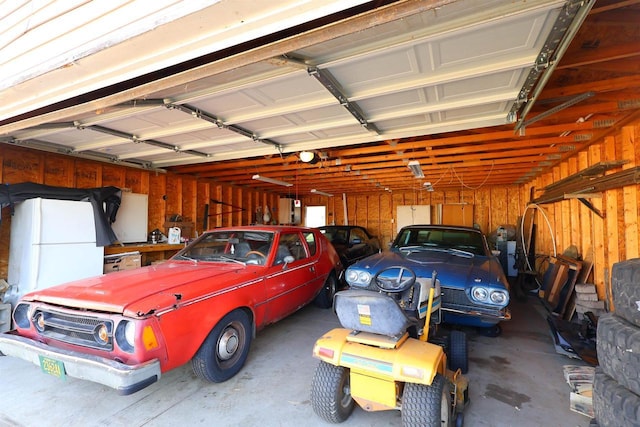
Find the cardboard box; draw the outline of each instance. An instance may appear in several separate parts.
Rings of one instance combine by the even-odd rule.
[[[136,269],[141,267],[141,254],[138,252],[133,252],[129,253],[118,254],[108,255],[104,256],[104,269],[103,271],[105,274],[117,271]]]

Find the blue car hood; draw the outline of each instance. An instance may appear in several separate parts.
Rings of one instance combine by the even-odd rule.
[[[369,257],[356,263],[353,267],[366,269],[372,274],[390,266],[404,265],[413,269],[418,277],[431,277],[433,271],[435,270],[442,287],[464,288],[478,284],[491,285],[508,289],[508,283],[498,259],[493,257],[462,255],[458,252],[430,249],[412,252],[408,254],[394,251],[387,251]]]

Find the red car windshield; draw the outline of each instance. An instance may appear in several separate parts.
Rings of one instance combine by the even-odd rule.
[[[256,231],[232,230],[225,231],[215,231],[206,233],[175,256],[176,259],[185,259],[202,261],[221,262],[240,262],[248,264],[254,264],[263,265],[268,257],[271,250],[274,238],[274,232]]]

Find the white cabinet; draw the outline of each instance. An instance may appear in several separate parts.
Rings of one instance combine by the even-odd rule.
[[[279,198],[278,223],[287,225],[292,224],[299,224],[301,221],[301,207],[294,207],[294,199],[290,198]]]

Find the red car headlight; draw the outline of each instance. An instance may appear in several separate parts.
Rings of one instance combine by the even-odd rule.
[[[136,326],[135,322],[127,320],[123,320],[118,323],[115,336],[119,348],[128,353],[133,353],[135,348],[135,340]]]

